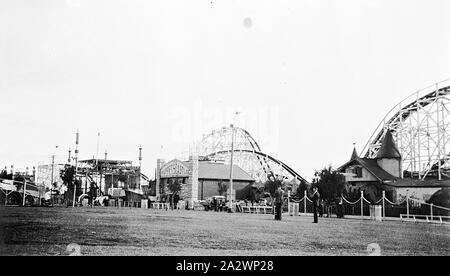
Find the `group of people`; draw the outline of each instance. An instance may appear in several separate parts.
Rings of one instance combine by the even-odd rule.
[[[219,199],[215,197],[213,197],[210,204],[210,209],[216,211],[216,212],[220,211],[220,212],[225,210],[226,204],[224,200]]]
[[[160,202],[165,203],[169,203],[170,209],[176,209],[179,201],[180,201],[180,197],[178,193],[176,193],[172,194],[162,195],[160,199]],[[151,204],[151,201],[148,203]]]
[[[282,212],[284,200],[284,192],[281,187],[282,186],[278,186],[277,190],[275,192],[274,205],[275,203],[275,220],[281,220],[282,218]],[[318,218],[321,202],[320,194],[319,193],[317,187],[313,187],[312,197],[313,209],[313,223],[318,223]],[[322,211],[321,216],[324,215]]]

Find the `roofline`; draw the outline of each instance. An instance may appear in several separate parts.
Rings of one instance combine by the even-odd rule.
[[[367,170],[376,178],[381,182],[383,183],[383,180],[379,177],[377,175],[361,162],[360,163],[361,158],[359,157],[356,158],[351,160],[346,163],[337,169],[340,170],[344,167],[351,163],[351,162],[356,161]]]

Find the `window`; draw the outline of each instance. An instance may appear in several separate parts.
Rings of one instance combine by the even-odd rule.
[[[356,170],[356,177],[361,178],[362,176],[362,167],[357,167]]]
[[[354,177],[359,178],[361,178],[363,176],[362,173],[362,167],[355,167],[352,170],[353,175],[354,173]]]

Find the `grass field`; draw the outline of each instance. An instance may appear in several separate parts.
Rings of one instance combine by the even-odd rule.
[[[81,245],[81,255],[276,255],[366,255],[367,244],[378,243],[381,248],[381,255],[450,255],[450,227],[446,225],[417,224],[391,221],[376,222],[368,220],[325,218],[321,219],[318,224],[313,224],[311,217],[291,217],[284,214],[283,221],[274,221],[272,215],[262,215],[234,213],[235,214],[180,210],[170,211],[105,207],[61,208],[42,208],[0,207],[0,255],[68,255],[67,245],[74,243]]]

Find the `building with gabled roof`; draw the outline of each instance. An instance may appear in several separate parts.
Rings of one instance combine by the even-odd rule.
[[[190,207],[194,201],[204,200],[210,197],[221,195],[220,188],[221,184],[229,188],[223,195],[229,197],[230,165],[220,162],[210,160],[205,158],[194,156],[190,156],[188,161],[181,161],[177,159],[172,160],[166,163],[163,159],[157,159],[156,178],[156,184],[157,198],[172,193],[168,188],[170,183],[177,181],[181,184],[180,199],[187,202]],[[256,182],[250,175],[237,165],[233,165],[233,198],[237,197],[240,190]]]
[[[363,158],[359,157],[354,147],[351,159],[337,170],[344,175],[347,183],[346,188],[348,193],[356,193],[363,191],[366,198],[376,202],[382,197],[382,191],[385,191],[387,198],[392,201],[397,201],[403,198],[407,193],[411,196],[421,200],[426,200],[434,193],[442,188],[450,188],[450,179],[446,179],[441,181],[433,180],[417,180],[402,178],[402,157],[392,136],[391,132],[387,130],[384,136],[383,141],[375,158]]]

